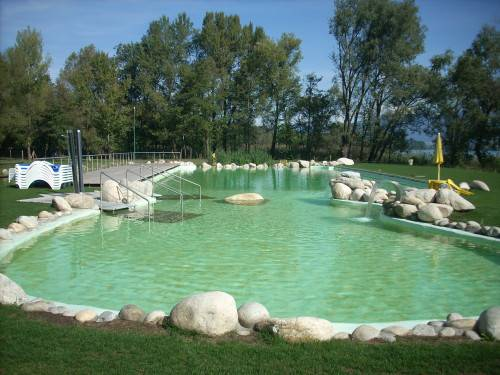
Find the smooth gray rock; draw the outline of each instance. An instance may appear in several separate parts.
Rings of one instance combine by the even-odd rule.
[[[255,329],[259,331],[265,330],[278,335],[286,341],[291,342],[327,341],[332,339],[335,333],[334,328],[332,323],[324,319],[313,317],[297,317],[293,318],[277,319],[275,318],[260,322],[255,325]]]
[[[489,186],[484,182],[480,180],[474,180],[469,184],[471,189],[475,189],[479,190],[488,191],[489,193],[490,189]]]
[[[72,210],[71,206],[70,205],[63,197],[59,196],[55,196],[52,200],[52,206],[58,210],[59,211],[67,212],[71,212]],[[103,188],[108,181],[114,182],[115,181],[109,180],[103,184]],[[103,200],[104,198],[104,190],[103,192]]]
[[[343,177],[358,179],[361,179],[361,176],[359,172],[351,171],[344,171],[339,174]],[[365,181],[362,182],[365,184]],[[371,184],[370,182],[370,186],[371,188]]]
[[[475,331],[471,330],[468,330],[464,332],[463,336],[474,341],[478,341],[482,339],[481,338]]]
[[[48,312],[50,307],[54,307],[54,303],[48,302],[41,300],[36,300],[38,301],[29,302],[22,304],[21,308],[23,311],[30,312]]]
[[[427,324],[433,327],[443,327],[445,323],[444,321],[429,321]]]
[[[350,200],[355,201],[360,201],[363,197],[365,193],[366,192],[362,189],[354,189],[351,194],[349,198]]]
[[[25,226],[26,228],[31,230],[32,229],[36,228],[38,225],[38,221],[37,217],[33,216],[19,216],[16,221],[20,224]]]
[[[438,203],[449,205],[456,211],[467,211],[474,210],[475,206],[464,198],[454,191],[450,189],[444,188],[446,189],[441,189],[436,193],[435,200]]]
[[[264,199],[260,194],[256,193],[244,193],[240,194],[236,194],[225,198],[224,200],[228,203],[239,205],[255,205],[260,204],[264,202]]]
[[[53,213],[52,215],[52,213],[45,210],[39,212],[38,217],[39,220],[51,220],[55,218]]]
[[[129,304],[124,306],[123,306],[118,315],[119,318],[123,320],[134,321],[139,322],[143,322],[145,317],[145,313],[142,309],[137,306],[133,304]]]
[[[437,334],[434,329],[435,328],[426,324],[418,324],[411,331],[413,335],[418,336],[429,337],[433,337],[437,336]]]
[[[476,233],[480,233],[482,228],[480,224],[474,221],[467,221],[466,223],[467,225],[465,229],[468,232],[478,234]]]
[[[53,306],[49,308],[48,307],[48,312],[53,313],[51,314],[59,315],[63,314],[66,310],[67,309],[63,306]]]
[[[409,191],[407,189],[406,193],[406,197],[410,197],[412,196],[418,199],[424,203],[430,203],[434,201],[434,198],[436,194],[436,190],[432,189],[419,189],[415,190]]]
[[[144,323],[154,325],[160,325],[163,321],[166,315],[164,311],[159,310],[155,310],[147,314],[145,318],[144,319]]]
[[[466,182],[460,182],[459,185],[460,188],[466,190],[470,190],[470,185]]]
[[[442,218],[444,219],[440,219],[433,223],[435,224],[435,225],[443,227],[448,226],[448,225],[450,222],[451,221],[447,218]]]
[[[500,227],[494,226],[493,226],[489,228],[487,232],[487,235],[492,237],[499,238],[500,236]]]
[[[118,316],[114,313],[110,311],[104,311],[98,316],[96,321],[99,322],[107,322],[115,320],[117,317]]]
[[[450,321],[446,322],[445,326],[459,329],[468,330],[473,329],[477,322],[477,320],[475,319],[457,319]]]
[[[0,229],[0,240],[11,240],[12,238],[12,232],[7,229],[1,228]]]
[[[26,302],[28,298],[27,294],[24,291],[19,285],[5,275],[0,273],[0,304],[5,305],[18,305],[22,304]]]
[[[446,319],[447,321],[451,321],[463,319],[463,316],[460,314],[455,312],[451,312],[453,313],[448,314]]]
[[[496,340],[500,340],[500,306],[496,306],[488,308],[481,313],[478,322],[477,328],[479,333],[487,335],[495,339]]]
[[[69,204],[72,208],[85,209],[91,209],[95,208],[96,204],[96,203],[95,199],[91,196],[87,194],[81,193],[71,193],[66,196],[65,199]]]
[[[351,188],[344,184],[339,182],[336,182],[331,186],[332,196],[336,199],[348,200],[350,197],[352,192]]]
[[[418,209],[417,214],[419,220],[425,222],[432,223],[443,218],[441,211],[436,205],[432,204],[428,204],[423,206],[422,206]]]
[[[451,337],[455,336],[456,332],[454,328],[450,327],[442,327],[438,334],[441,337]]]
[[[361,179],[357,178],[338,176],[336,178],[331,180],[331,184],[334,183],[341,183],[347,186],[353,190],[358,188],[360,189],[364,189],[365,185]]]
[[[235,301],[233,297],[226,293],[217,291],[196,294],[185,299],[178,303],[172,310],[170,314],[170,320],[173,325],[179,328],[188,330],[211,336],[219,336],[235,330],[238,323],[238,314]]]
[[[457,222],[456,226],[454,227],[457,229],[461,230],[465,230],[467,228],[467,224],[463,222]]]
[[[270,319],[270,315],[267,309],[262,304],[255,302],[248,302],[239,307],[237,311],[238,313],[238,318],[239,322],[243,327],[248,328],[253,328],[256,323],[266,320]]]
[[[393,334],[388,332],[382,331],[381,331],[378,337],[380,339],[384,341],[385,342],[391,343],[396,342],[396,335]]]
[[[79,311],[75,314],[74,319],[81,323],[90,322],[96,321],[97,317],[97,315],[95,311],[90,309],[86,309]]]
[[[391,334],[397,336],[408,336],[406,335],[410,334],[410,329],[404,327],[393,325],[395,326],[389,326],[382,329],[381,332],[383,332]]]
[[[253,330],[242,326],[239,324],[238,324],[235,331],[238,336],[247,336],[251,335],[252,331]]]
[[[398,217],[403,218],[408,218],[415,214],[418,210],[416,206],[409,204],[402,203],[394,205],[394,212]]]
[[[10,231],[13,233],[20,233],[26,231],[27,229],[24,225],[16,222],[12,222],[14,223],[9,224],[8,229]]]
[[[360,326],[359,326],[353,331],[352,336],[353,339],[359,341],[368,341],[376,338],[379,336],[380,332],[379,330],[371,326],[367,325],[362,325]]]
[[[354,165],[354,161],[351,159],[343,157],[337,159],[337,164],[342,165],[346,165],[350,166]]]
[[[333,339],[338,340],[346,340],[350,339],[350,334],[346,332],[338,332],[340,333],[336,333],[333,337]]]

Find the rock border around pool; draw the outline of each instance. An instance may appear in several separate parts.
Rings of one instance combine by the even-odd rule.
[[[170,326],[208,336],[215,337],[233,333],[239,336],[247,336],[257,332],[263,332],[280,337],[289,342],[305,342],[339,340],[368,341],[375,340],[392,343],[399,337],[461,337],[475,341],[485,339],[500,340],[500,306],[494,306],[482,311],[478,318],[466,318],[455,312],[448,314],[446,319],[421,322],[411,328],[400,325],[388,324],[381,328],[368,324],[359,325],[351,332],[336,329],[337,324],[321,318],[305,316],[289,318],[273,318],[263,304],[256,302],[248,302],[237,308],[235,300],[229,293],[214,291],[195,294],[184,299],[175,305],[168,316],[163,310],[155,310],[147,313],[135,304],[128,304],[122,307],[119,312],[80,306],[76,309],[64,304],[29,297],[20,286],[3,274],[0,274],[0,304],[20,306],[22,310],[29,312],[45,312],[74,318],[79,323],[95,322],[102,323],[118,319],[153,325],[168,327]]]

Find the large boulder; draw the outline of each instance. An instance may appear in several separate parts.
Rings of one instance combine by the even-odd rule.
[[[0,304],[5,305],[18,305],[22,304],[27,301],[28,297],[22,288],[17,284],[5,275],[0,273]]]
[[[205,162],[203,162],[201,166],[202,170],[205,171],[211,169],[212,167],[211,165]]]
[[[110,180],[106,180],[102,185],[101,189],[102,199],[104,201],[117,203],[118,202],[124,202],[122,201],[127,199],[126,198],[120,188],[120,186],[116,181]]]
[[[334,335],[334,328],[332,323],[324,319],[312,317],[297,317],[295,318],[275,319],[271,319],[266,322],[260,322],[262,323],[279,336],[289,342],[327,341],[332,339]]]
[[[260,204],[264,202],[264,198],[259,194],[257,193],[241,193],[243,194],[238,194],[230,196],[225,198],[225,201],[232,204],[243,205],[255,205]]]
[[[446,217],[450,216],[453,211],[452,207],[444,204],[430,203],[419,207],[417,215],[420,220],[426,222],[435,222]]]
[[[14,223],[9,224],[8,229],[9,230],[14,233],[20,233],[26,230],[27,228],[22,224],[16,222],[12,222]]]
[[[118,315],[119,318],[123,320],[134,321],[139,322],[143,322],[145,317],[145,313],[142,309],[137,306],[132,304],[128,304],[128,305],[123,306]]]
[[[376,338],[379,336],[380,332],[379,330],[371,326],[367,325],[362,325],[360,326],[359,326],[353,331],[352,336],[353,339],[359,341],[368,341]]]
[[[484,182],[480,180],[475,180],[470,183],[470,188],[479,190],[488,191],[489,193],[490,189],[489,186]]]
[[[436,194],[435,199],[436,203],[445,204],[453,207],[454,210],[459,211],[467,211],[474,210],[475,206],[471,203],[462,197],[454,191],[450,189],[445,188],[439,190]]]
[[[300,166],[298,162],[289,162],[288,167],[292,169],[296,169],[300,168]]]
[[[223,335],[236,329],[238,322],[238,314],[235,301],[233,297],[226,293],[217,291],[195,294],[183,300],[174,307],[170,314],[170,322],[175,326],[179,328],[192,331],[211,336],[216,336]]]
[[[256,323],[269,319],[270,315],[267,309],[262,304],[255,302],[248,302],[239,307],[237,311],[239,323],[244,327],[249,328],[253,328]]]
[[[302,160],[300,160],[298,161],[300,168],[309,168],[310,166],[310,162],[308,161]]]
[[[415,214],[418,210],[416,206],[409,204],[400,203],[395,205],[394,206],[394,212],[398,217],[403,218],[408,218]]]
[[[33,229],[37,227],[38,225],[38,220],[36,216],[20,216],[16,219],[18,223],[23,225],[28,229]]]
[[[351,188],[344,184],[339,182],[336,182],[331,185],[332,196],[336,199],[348,200],[350,197],[352,192]]]
[[[354,189],[351,194],[349,198],[350,200],[355,201],[361,201],[365,194],[365,191],[362,189]]]
[[[91,209],[95,208],[96,204],[96,203],[95,199],[91,196],[87,194],[81,193],[71,193],[66,196],[65,199],[69,204],[72,208],[85,209]]]
[[[478,321],[475,319],[458,319],[454,320],[445,322],[445,326],[459,329],[468,330],[473,329]]]
[[[348,158],[343,157],[336,160],[339,165],[346,165],[350,166],[354,165],[354,161],[353,160]]]
[[[477,329],[479,333],[484,334],[490,336],[496,340],[500,340],[500,306],[496,306],[488,308],[481,313],[478,320]]]
[[[55,196],[52,200],[52,206],[58,210],[58,211],[67,212],[71,212],[72,210],[71,206],[70,205],[63,197],[59,196]]]
[[[424,203],[429,203],[433,202],[436,194],[436,190],[432,189],[417,189],[410,191],[406,191],[406,196],[409,197],[413,196],[414,197],[418,199]]]

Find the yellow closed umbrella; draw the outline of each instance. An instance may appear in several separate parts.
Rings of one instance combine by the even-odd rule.
[[[438,175],[437,180],[440,180],[440,168],[442,163],[443,165],[444,161],[442,145],[442,142],[440,133],[438,133],[436,141],[435,162],[434,160],[435,163],[438,167]]]

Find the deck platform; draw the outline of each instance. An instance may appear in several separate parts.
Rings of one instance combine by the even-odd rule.
[[[128,177],[132,181],[140,179],[138,175],[141,165],[139,164],[132,165],[126,165],[108,168],[84,173],[83,176],[84,185],[95,186],[100,186],[100,175],[102,171],[114,179],[120,181],[126,178],[127,169],[137,173],[129,173]],[[154,174],[150,164],[142,164],[142,171],[141,173],[144,178],[150,178],[162,172],[164,172],[176,167],[178,165],[174,163],[166,163],[162,164],[154,164]],[[107,179],[104,175],[103,180]]]

